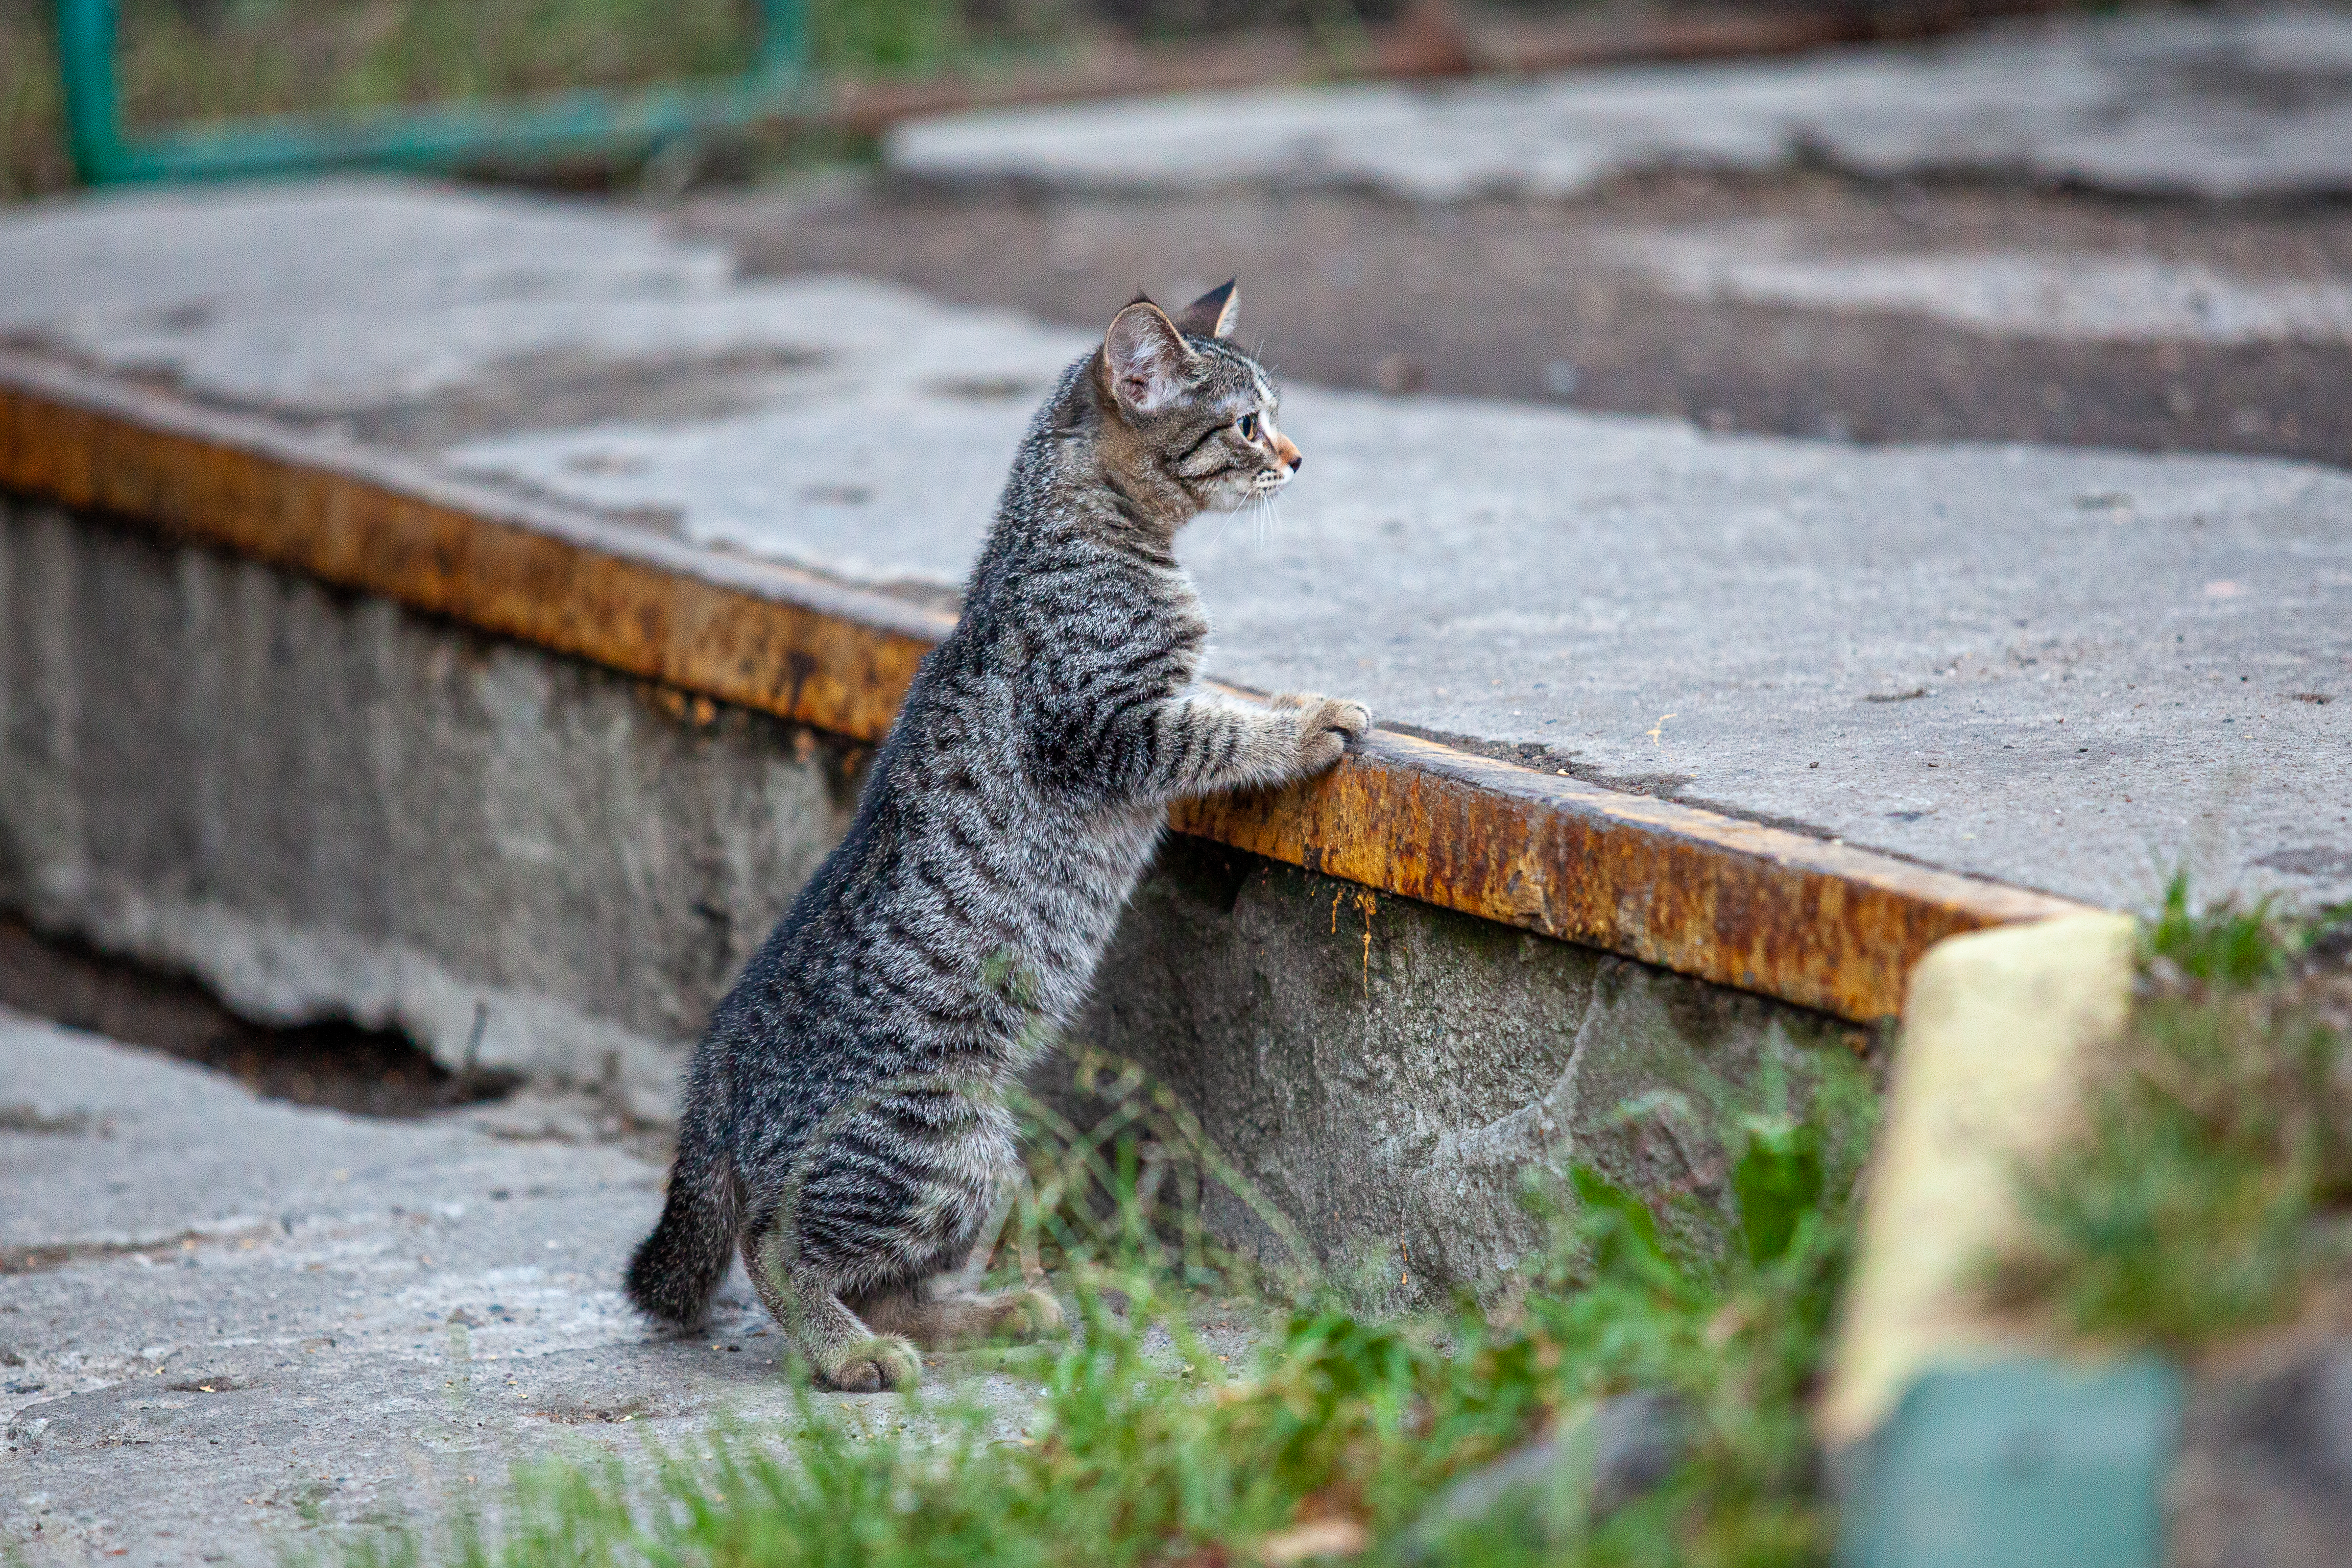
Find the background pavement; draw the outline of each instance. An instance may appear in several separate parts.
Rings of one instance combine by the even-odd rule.
[[[771,193],[709,194],[687,204],[682,227],[732,246],[755,273],[789,277],[850,269],[890,277],[937,297],[1081,327],[1140,287],[1177,297],[1242,273],[1252,326],[1292,378],[1391,392],[1425,391],[1676,418],[1711,428],[1866,443],[1979,440],[2288,455],[2352,465],[2351,205],[2327,200],[2250,204],[2130,200],[2020,183],[1935,180],[1865,183],[1806,170],[1756,176],[1665,171],[1627,176],[1576,201],[1488,200],[1432,206],[1347,191],[1253,188],[1126,193],[912,189],[884,182],[816,181]]]
[[[1438,87],[1378,85],[1204,93],[1160,101],[974,113],[899,127],[886,143],[889,167],[914,178],[1104,189],[1164,189],[1249,182],[1359,185],[1420,201],[1501,194],[1554,197],[1584,193],[1612,176],[1662,164],[1761,172],[1804,161],[1867,177],[1959,173],[2022,176],[2119,192],[2227,197],[2343,189],[2352,178],[2352,16],[2319,10],[2055,19],[1929,45],[1833,50],[1790,62],[1622,68],[1514,82]]]

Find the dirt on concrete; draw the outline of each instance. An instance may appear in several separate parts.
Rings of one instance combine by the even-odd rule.
[[[1556,402],[1582,409],[1687,418],[1708,428],[1885,443],[1971,440],[2272,455],[2352,463],[2352,341],[2321,333],[2230,341],[2210,334],[2095,338],[1969,326],[1927,312],[1840,303],[1822,308],[1677,289],[1639,253],[1688,236],[1769,233],[1777,255],[1831,261],[2018,255],[2166,267],[2290,288],[2352,282],[2352,203],[2248,204],[2116,198],[1990,183],[1880,183],[1801,171],[1770,178],[1670,172],[1621,181],[1590,200],[1419,205],[1349,192],[1261,190],[1130,196],[927,189],[849,178],[765,193],[706,193],[679,210],[682,229],[732,245],[747,271],[768,276],[834,271],[887,276],[946,299],[1020,309],[1057,324],[1097,326],[1140,289],[1169,298],[1241,275],[1244,332],[1288,377],[1335,385]]]
[[[265,1098],[378,1117],[414,1117],[446,1108],[504,1098],[520,1083],[516,1074],[478,1067],[453,1073],[400,1033],[339,1020],[274,1029],[237,1017],[197,982],[104,955],[82,943],[43,936],[17,919],[0,918],[0,1005],[221,1071]],[[19,1107],[0,1105],[0,1130],[73,1131],[20,1124]]]

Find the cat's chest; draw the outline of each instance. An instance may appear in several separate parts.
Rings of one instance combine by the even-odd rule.
[[[993,642],[992,661],[1001,672],[1016,672],[1041,659],[1057,666],[1149,671],[1172,692],[1197,680],[1210,632],[1208,615],[1189,580],[1179,570],[1111,579],[1084,608],[1013,618]]]
[[[1155,630],[1162,636],[1181,668],[1186,685],[1197,678],[1211,628],[1204,608],[1188,581],[1180,579],[1166,591],[1166,596],[1157,610]]]

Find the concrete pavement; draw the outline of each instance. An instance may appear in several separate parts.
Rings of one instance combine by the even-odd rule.
[[[222,1076],[8,1012],[0,1016],[0,1545],[37,1563],[268,1563],[291,1552],[331,1549],[331,1531],[437,1517],[470,1497],[495,1505],[512,1463],[554,1454],[635,1458],[646,1439],[677,1447],[725,1414],[773,1429],[796,1421],[772,1327],[737,1270],[706,1333],[680,1339],[650,1333],[618,1294],[618,1270],[661,1203],[658,1152],[610,1132],[602,1105],[542,1092],[413,1122],[379,1121],[259,1100]],[[953,1357],[932,1359],[933,1373],[1003,1410],[1007,1433],[1018,1431],[1026,1395],[996,1375],[961,1375]],[[827,1397],[906,1419],[895,1396]]]

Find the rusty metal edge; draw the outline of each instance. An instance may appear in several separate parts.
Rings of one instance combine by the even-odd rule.
[[[723,554],[302,433],[265,418],[216,411],[30,354],[0,351],[0,491],[124,518],[171,538],[217,548],[690,692],[870,742],[884,736],[919,661],[953,622],[949,616],[815,574]],[[1624,794],[1390,732],[1379,732],[1329,776],[1281,792],[1184,802],[1171,814],[1178,830],[1403,897],[1618,953],[1861,1022],[1897,1014],[1910,965],[1936,940],[1960,932],[2079,911],[2084,905],[1663,800]]]

